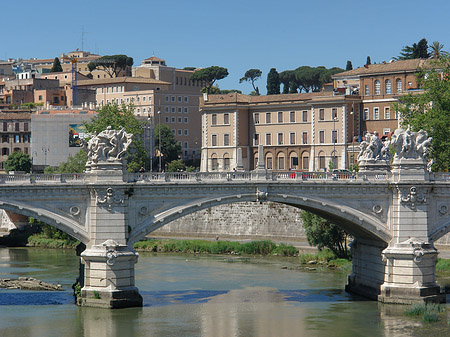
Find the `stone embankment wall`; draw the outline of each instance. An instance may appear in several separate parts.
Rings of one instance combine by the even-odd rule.
[[[172,222],[149,235],[159,235],[179,237],[194,237],[198,236],[203,237],[233,237],[262,239],[266,238],[276,240],[306,241],[306,238],[300,215],[301,210],[295,207],[271,202],[266,202],[261,204],[256,202],[244,202],[217,206],[193,213]],[[436,242],[436,245],[450,245],[450,234],[447,234]]]
[[[237,203],[213,207],[187,215],[166,225],[153,233],[157,235],[186,236],[198,236],[215,237],[216,235],[224,237],[231,237],[238,236],[244,238],[255,238],[282,239],[304,241],[306,240],[299,209],[291,206],[269,202],[262,203],[252,202]]]

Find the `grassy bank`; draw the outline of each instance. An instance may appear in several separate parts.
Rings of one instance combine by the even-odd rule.
[[[329,268],[350,271],[352,267],[352,263],[350,259],[337,258],[335,254],[331,250],[325,249],[315,253],[303,253],[299,255],[299,261],[302,265],[307,266],[313,266],[317,265],[321,266],[325,266]]]
[[[254,241],[247,243],[243,243],[228,241],[187,240],[162,239],[151,239],[138,242],[133,247],[139,251],[144,251],[170,253],[190,253],[199,254],[203,253],[210,254],[222,254],[245,255],[267,255],[290,256],[298,256],[298,251],[295,247],[283,244],[278,245],[270,241]]]
[[[28,239],[27,246],[32,247],[52,248],[65,249],[71,249],[76,247],[79,243],[79,241],[72,239],[49,238],[43,233],[39,233],[29,236]]]

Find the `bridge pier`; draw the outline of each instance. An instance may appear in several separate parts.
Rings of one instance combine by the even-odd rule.
[[[81,298],[79,302],[80,306],[107,308],[114,309],[114,308],[137,307],[142,306],[142,298],[134,284],[134,266],[138,258],[138,254],[128,248],[128,246],[119,244],[113,240],[108,240],[99,245],[95,245],[90,248],[85,250],[81,255],[82,261],[85,267],[84,272],[84,286],[81,291]]]

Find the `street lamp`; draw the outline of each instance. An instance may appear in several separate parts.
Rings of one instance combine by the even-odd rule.
[[[355,134],[354,136],[355,130],[355,121],[354,108],[352,103],[352,108],[350,113],[352,116],[353,121],[352,124],[352,172],[355,168],[355,157],[354,146],[354,142]]]
[[[161,144],[161,112],[159,109],[157,113],[158,114],[159,130],[158,129],[159,133],[159,172],[161,172],[162,165],[162,161]]]
[[[148,112],[147,125],[146,129],[148,130],[149,134],[147,134],[147,141],[149,142],[150,162],[150,172],[154,171],[153,170],[153,160],[154,140],[154,128],[152,131],[152,129],[153,122],[149,112]]]
[[[337,169],[336,160],[336,156],[335,147],[337,139],[337,135],[335,127],[336,120],[337,122],[338,120],[337,116],[334,116],[333,121],[333,168],[336,169]]]

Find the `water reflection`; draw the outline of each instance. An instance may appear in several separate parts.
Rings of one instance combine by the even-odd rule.
[[[346,275],[334,272],[310,272],[282,269],[281,265],[287,262],[260,260],[246,261],[216,257],[212,258],[195,258],[191,256],[179,256],[141,254],[136,273],[137,283],[144,300],[144,307],[115,310],[79,308],[74,305],[70,287],[78,273],[78,259],[73,252],[19,249],[0,249],[1,273],[13,276],[25,275],[43,279],[50,282],[61,282],[68,291],[62,292],[28,292],[0,290],[0,336],[90,336],[94,337],[113,336],[224,336],[313,336],[385,336],[389,337],[406,336],[427,336],[426,332],[433,330],[433,337],[437,337],[449,332],[447,322],[429,326],[425,325],[418,319],[403,316],[404,306],[384,305],[348,294],[343,291]]]

